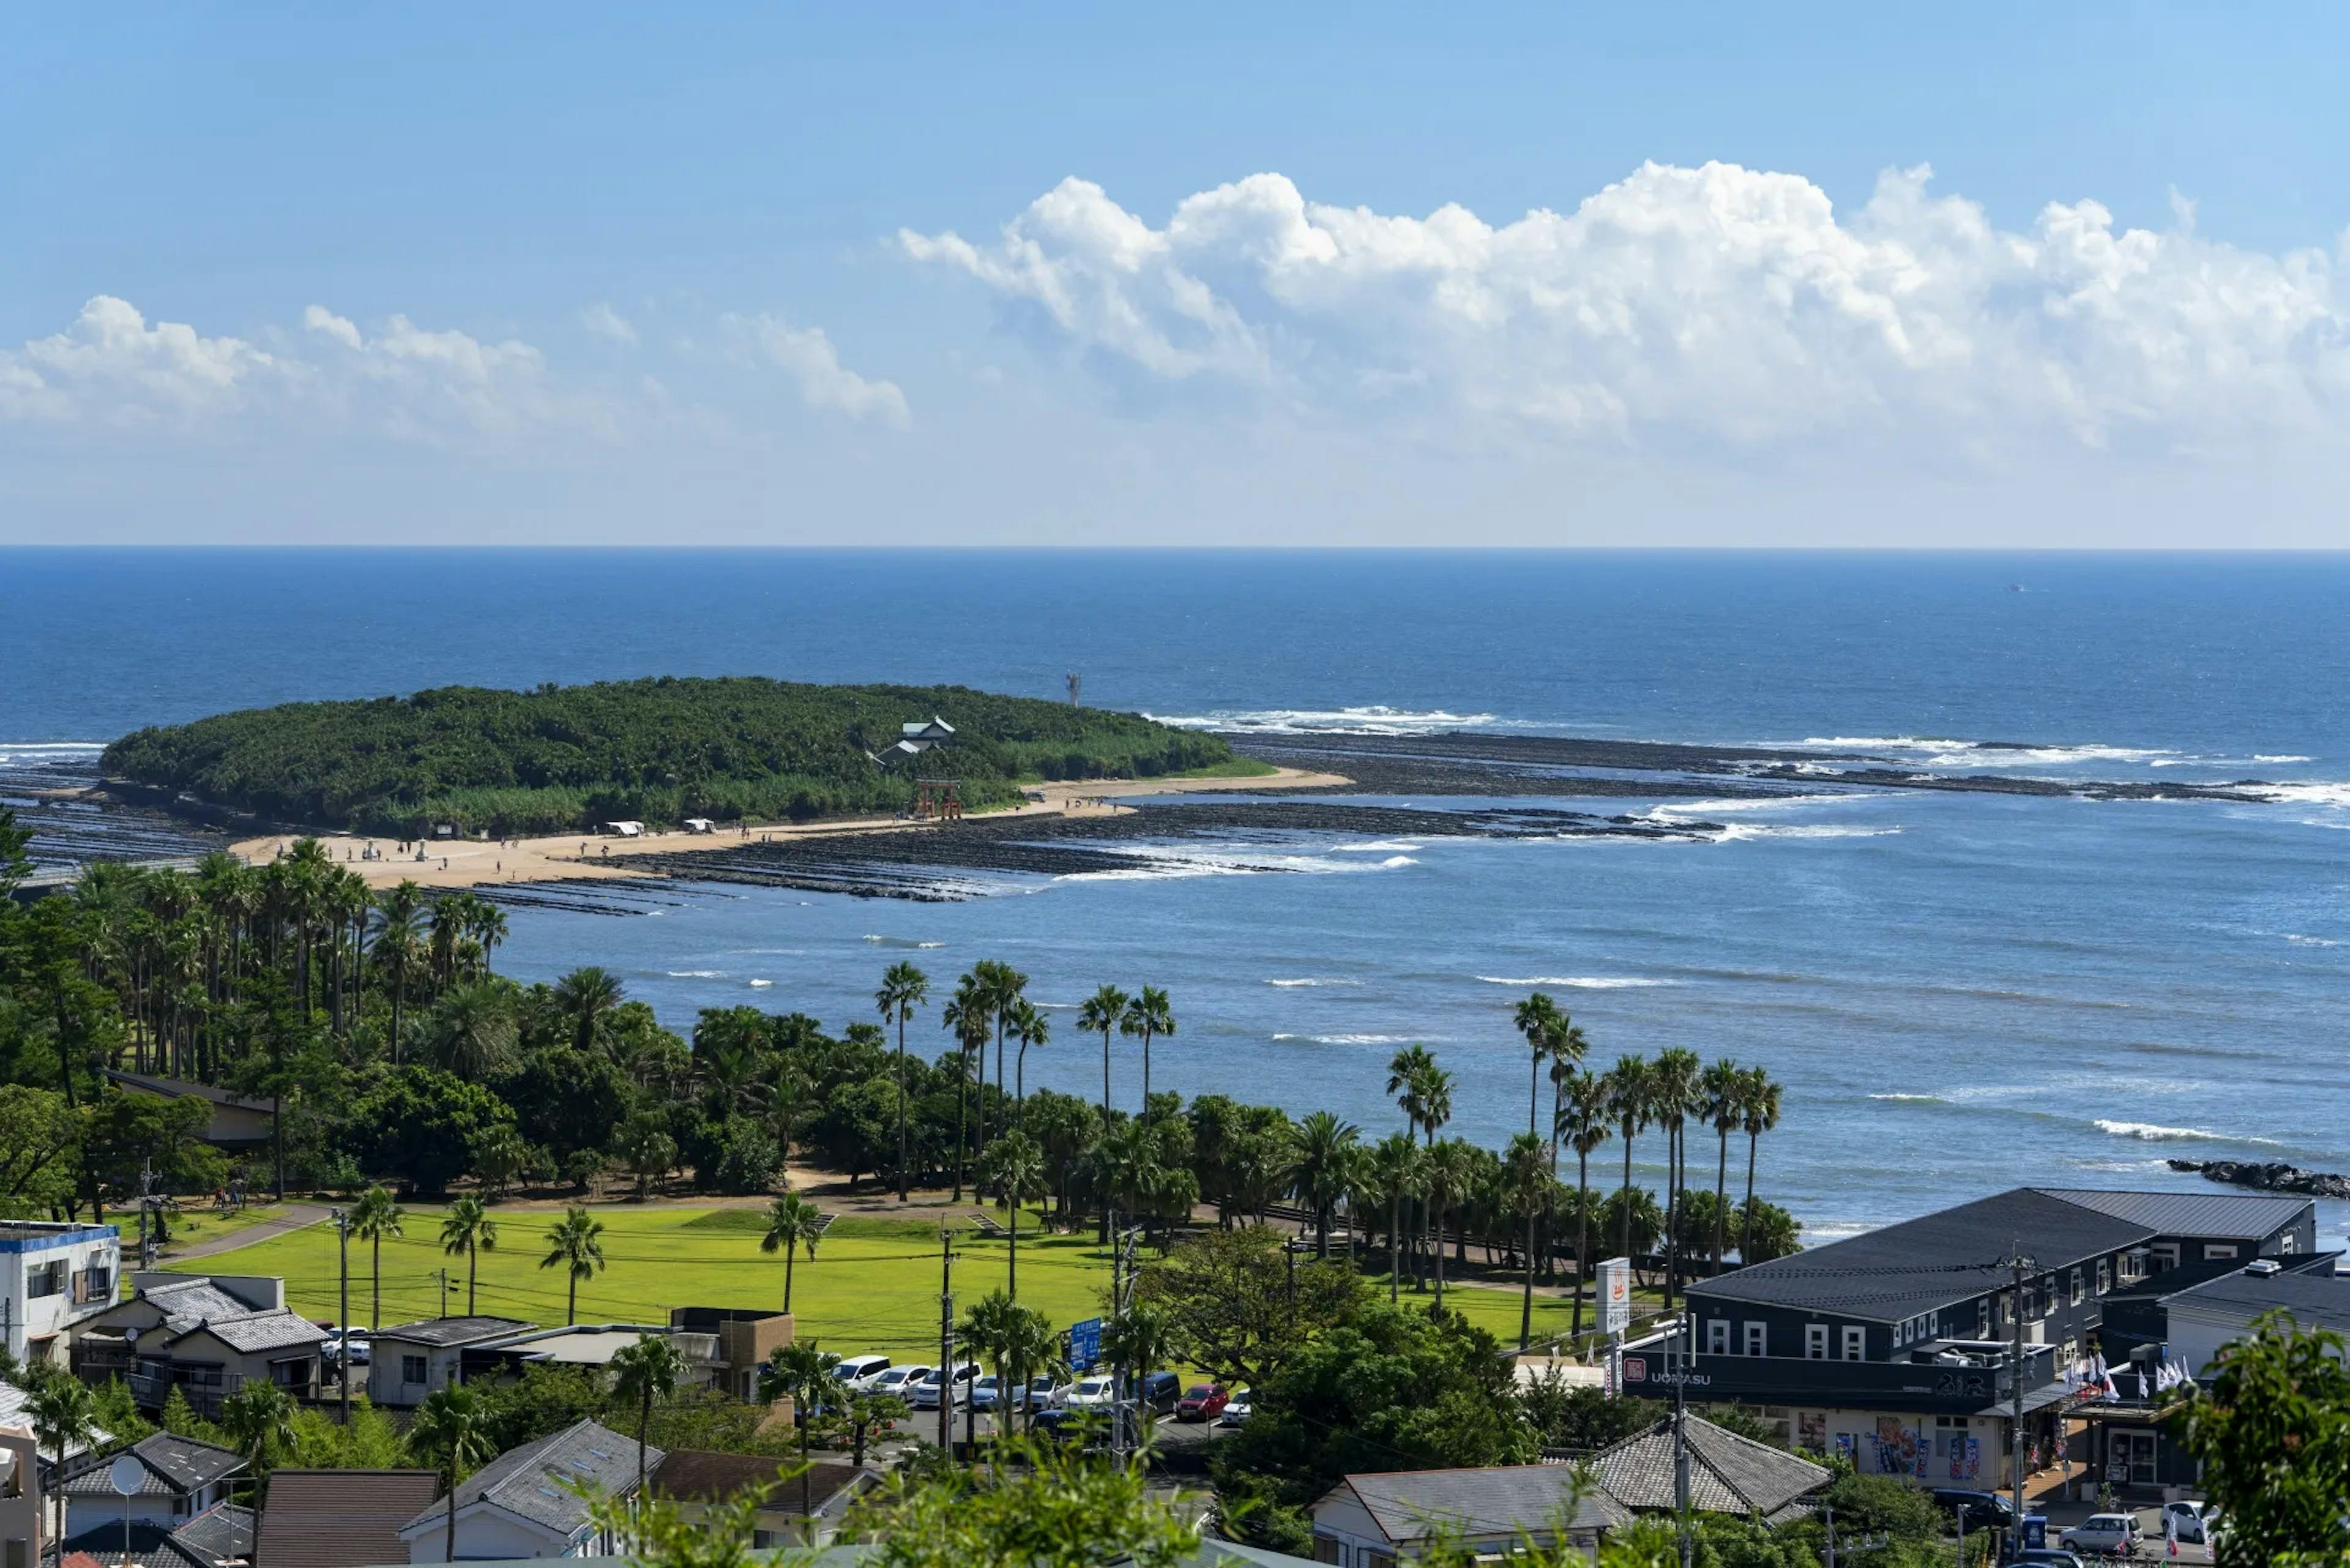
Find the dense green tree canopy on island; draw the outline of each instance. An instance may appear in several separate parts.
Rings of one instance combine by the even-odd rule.
[[[1231,763],[1226,742],[1133,715],[945,686],[822,686],[752,678],[656,679],[517,691],[454,686],[376,700],[286,704],[138,731],[109,746],[101,763],[106,774],[289,822],[412,836],[441,821],[494,833],[567,832],[600,820],[769,819],[896,809],[911,801],[915,773],[956,778],[963,802],[976,808],[1012,800],[1019,780],[1151,777]],[[883,767],[871,759],[899,742],[901,725],[935,717],[954,727],[955,739],[925,758]]]

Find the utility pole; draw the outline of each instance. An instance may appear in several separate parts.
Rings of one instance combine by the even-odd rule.
[[[448,1270],[443,1267],[435,1272],[439,1282],[441,1296],[440,1317],[445,1320],[448,1316],[448,1297],[451,1282]]]
[[[1674,1381],[1673,1425],[1677,1526],[1680,1568],[1693,1568],[1693,1539],[1690,1526],[1690,1467],[1686,1431],[1686,1391],[1690,1347],[1687,1336],[1693,1328],[1693,1321],[1688,1322],[1670,1343],[1679,1348],[1679,1371]]]
[[[2022,1252],[2019,1238],[2012,1245],[2009,1262],[2012,1271],[2012,1475],[2016,1538],[2022,1539],[2022,1521],[2024,1511],[2025,1469],[2025,1447],[2023,1430],[2024,1321],[2023,1296],[2025,1270],[2033,1266],[2033,1260]]]
[[[941,1224],[941,1260],[940,1393],[938,1440],[941,1454],[951,1458],[951,1422],[954,1297],[951,1291],[952,1229]]]
[[[1284,1241],[1284,1250],[1287,1272],[1286,1283],[1286,1308],[1291,1332],[1295,1332],[1296,1314],[1296,1262],[1298,1239],[1293,1237]]]
[[[142,1270],[151,1270],[155,1267],[157,1247],[152,1232],[151,1211],[154,1204],[153,1191],[154,1180],[151,1159],[143,1160],[140,1178],[139,1244]]]
[[[338,1286],[339,1290],[338,1376],[339,1389],[339,1417],[341,1424],[347,1428],[349,1420],[349,1378],[351,1367],[348,1259],[349,1213],[338,1207],[330,1212],[338,1240]]]
[[[1836,1544],[1832,1506],[1824,1505],[1823,1511],[1825,1529],[1825,1568],[1837,1568]]]

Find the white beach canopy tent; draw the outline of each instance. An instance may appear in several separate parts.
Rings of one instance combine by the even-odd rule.
[[[608,833],[624,837],[633,837],[641,836],[644,830],[643,824],[639,821],[614,821],[604,824]]]
[[[712,819],[702,817],[691,817],[684,820],[684,826],[691,833],[700,835],[715,834],[716,825]]]

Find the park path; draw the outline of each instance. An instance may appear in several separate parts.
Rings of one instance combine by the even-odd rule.
[[[182,1247],[175,1245],[165,1250],[162,1261],[168,1263],[220,1254],[328,1220],[332,1213],[329,1206],[307,1202],[288,1202],[282,1213],[226,1235],[199,1240]]]

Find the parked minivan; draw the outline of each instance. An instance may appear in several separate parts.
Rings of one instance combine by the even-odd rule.
[[[857,1355],[844,1358],[838,1363],[836,1371],[839,1380],[853,1391],[867,1392],[872,1385],[868,1382],[891,1366],[890,1357],[876,1354]]]
[[[1139,1393],[1139,1403],[1153,1415],[1171,1415],[1182,1391],[1181,1380],[1171,1371],[1148,1373],[1142,1379]]]

